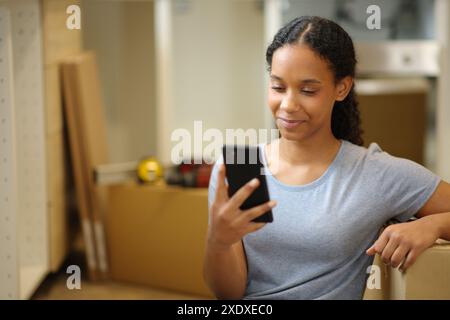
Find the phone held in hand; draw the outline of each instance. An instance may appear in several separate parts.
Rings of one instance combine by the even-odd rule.
[[[226,176],[228,183],[228,192],[230,197],[236,193],[240,188],[254,178],[258,178],[260,183],[258,187],[244,202],[239,209],[246,210],[267,202],[271,200],[270,199],[266,179],[264,172],[264,166],[261,161],[260,149],[256,146],[224,145],[223,150],[224,163],[226,168]],[[260,216],[251,221],[255,222],[273,222],[273,215],[271,209]]]

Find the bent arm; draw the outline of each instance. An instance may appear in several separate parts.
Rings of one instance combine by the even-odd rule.
[[[438,227],[439,231],[439,238],[450,241],[450,184],[442,180],[433,194],[427,202],[419,211],[415,216],[419,218],[424,218],[429,220]]]
[[[203,270],[203,275],[205,282],[218,299],[230,299],[234,300],[241,299],[245,293],[247,277],[247,270],[243,246],[241,240],[230,247],[225,249],[223,248],[214,248],[209,244],[207,242]]]
[[[380,254],[384,263],[389,264],[395,268],[399,266],[402,271],[408,269],[422,252],[434,244],[438,238],[446,240],[450,240],[450,185],[442,180],[437,188],[425,205],[419,211],[416,215],[419,219],[412,222],[403,223],[391,225],[386,228],[374,244],[367,250],[367,254],[372,255],[376,253]]]

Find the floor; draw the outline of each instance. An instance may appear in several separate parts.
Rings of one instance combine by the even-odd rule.
[[[177,300],[206,299],[203,297],[151,288],[142,286],[108,281],[96,282],[84,281],[79,289],[69,290],[66,285],[67,275],[61,274],[50,275],[38,289],[31,299],[38,300],[120,300],[151,300],[155,299],[162,300]]]
[[[73,255],[63,264],[63,266],[58,273],[48,275],[31,298],[35,300],[116,300],[120,299],[127,300],[151,300],[155,299],[162,300],[177,300],[210,299],[200,296],[192,295],[184,293],[176,292],[134,284],[122,283],[111,281],[91,281],[82,279],[80,289],[68,289],[66,282],[69,276],[65,271],[67,265],[81,263],[79,256]]]

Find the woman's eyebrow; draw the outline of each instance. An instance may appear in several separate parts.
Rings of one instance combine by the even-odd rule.
[[[312,83],[321,84],[321,82],[319,80],[315,79],[301,79],[303,80],[298,80],[299,83]],[[272,74],[270,75],[271,79],[279,81],[285,81],[280,77]]]

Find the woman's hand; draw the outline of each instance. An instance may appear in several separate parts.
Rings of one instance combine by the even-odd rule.
[[[259,180],[255,178],[241,188],[229,199],[228,188],[225,183],[225,166],[222,164],[219,169],[217,183],[215,200],[211,206],[211,219],[208,230],[208,244],[217,249],[228,249],[235,243],[241,240],[247,234],[256,231],[263,227],[267,223],[257,223],[251,221],[268,211],[277,204],[273,200],[266,203],[247,210],[240,210],[240,207],[243,203],[259,185]]]
[[[429,216],[411,222],[389,225],[382,233],[375,243],[365,252],[371,256],[376,253],[380,254],[382,261],[386,264],[396,268],[400,266],[399,270],[403,272],[413,264],[421,253],[434,244],[439,237],[439,231],[437,226]]]

